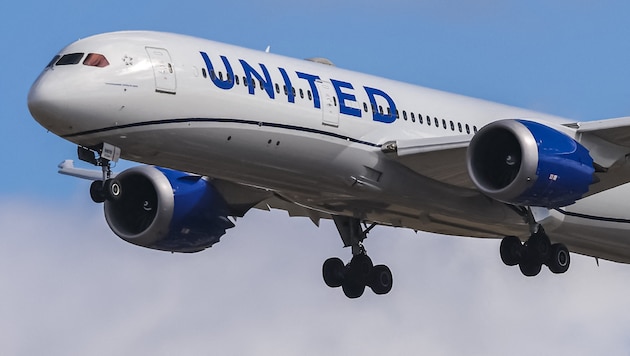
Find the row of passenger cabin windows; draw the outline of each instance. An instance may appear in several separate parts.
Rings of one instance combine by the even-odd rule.
[[[440,120],[434,116],[433,120],[428,114],[426,117],[426,121],[423,117],[423,115],[418,113],[417,116],[417,120],[420,125],[426,122],[427,126],[434,126],[438,128],[440,127],[440,123],[442,128],[447,130],[449,129],[454,132],[457,131],[463,133],[465,129],[466,134],[471,134],[471,128],[469,124],[464,124],[464,125],[460,122],[455,123],[454,121],[450,120],[448,122],[444,119]],[[411,120],[412,122],[416,122],[416,113],[410,112],[408,116],[407,111],[403,110],[403,119],[406,121]],[[477,127],[473,125],[472,128],[472,132],[475,133],[478,131]],[[399,112],[400,111],[396,110],[396,118],[399,119]],[[387,112],[390,113],[389,107]]]
[[[426,122],[427,126],[434,126],[439,129],[440,125],[445,129],[449,129],[454,132],[457,131],[463,133],[465,129],[466,134],[471,134],[471,128],[469,124],[456,123],[451,120],[447,122],[445,119],[440,120],[434,116],[433,120],[428,114],[426,117],[426,121],[420,113],[416,115],[413,111],[408,114],[406,110],[402,110],[403,118],[406,121],[411,120],[412,122],[416,122],[416,117],[419,124],[422,124]],[[217,75],[213,69],[210,73],[210,77],[214,80],[218,77],[219,80],[223,81],[223,74],[220,70]],[[252,85],[255,89],[256,85],[256,80],[252,78],[248,85],[247,77],[243,76],[242,81],[244,86]],[[238,75],[233,78],[229,74],[226,74],[228,82],[230,82],[234,79],[235,85],[240,85],[240,80]],[[305,98],[304,89],[298,89],[299,96],[303,99]],[[280,94],[280,87],[278,83],[275,83],[274,86],[276,93]],[[308,100],[313,100],[312,94],[310,90],[306,90]],[[363,108],[366,113],[370,110],[367,103],[363,102]],[[378,111],[381,115],[384,115],[383,107],[379,104]],[[202,74],[204,78],[207,78],[207,73],[205,68],[202,68]],[[295,87],[291,87],[293,97],[297,97]],[[288,90],[286,85],[283,86],[285,96],[288,95]],[[374,105],[370,105],[373,113],[377,111],[377,109]],[[387,115],[392,115],[391,108],[387,107]],[[476,126],[472,126],[472,132],[476,133],[478,129]],[[260,89],[264,89],[264,85],[262,81],[259,81]],[[337,106],[337,102],[336,97],[333,96],[334,105]],[[396,119],[400,118],[398,109],[396,111]]]

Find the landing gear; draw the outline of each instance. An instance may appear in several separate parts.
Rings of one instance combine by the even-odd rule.
[[[505,265],[511,266],[518,265],[522,274],[529,277],[538,275],[542,269],[542,265],[546,265],[551,272],[558,274],[566,272],[570,264],[570,255],[566,246],[560,243],[552,244],[551,243],[543,228],[539,226],[536,232],[535,231],[525,243],[521,243],[520,239],[514,236],[505,237],[501,242],[500,249],[501,258]]]
[[[90,196],[95,203],[102,203],[105,201],[116,201],[121,199],[122,193],[122,188],[120,182],[116,179],[111,179],[111,178],[104,181],[101,180],[93,181],[90,187]]]
[[[106,201],[118,201],[122,196],[122,187],[120,181],[112,177],[111,166],[111,162],[117,162],[120,155],[120,149],[104,142],[101,146],[94,148],[78,147],[78,155],[79,159],[98,166],[102,167],[102,180],[93,181],[90,187],[90,198],[96,203],[102,203]],[[99,157],[95,157],[98,153]]]
[[[346,247],[352,247],[353,256],[350,262],[344,265],[341,259],[334,257],[325,261],[322,270],[323,277],[326,284],[332,288],[341,287],[345,295],[349,298],[357,298],[364,294],[365,287],[370,287],[374,293],[379,295],[386,294],[391,290],[393,283],[392,273],[388,267],[384,265],[378,265],[374,266],[371,259],[367,254],[363,246],[362,241],[366,238],[367,234],[375,224],[363,231],[359,219],[335,216],[333,218]]]

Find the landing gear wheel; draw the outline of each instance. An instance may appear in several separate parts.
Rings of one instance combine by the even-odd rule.
[[[365,285],[351,278],[346,278],[343,283],[342,286],[343,291],[346,296],[351,299],[359,298],[363,294],[365,289]]]
[[[567,248],[564,244],[559,243],[551,245],[551,252],[547,264],[550,271],[556,274],[564,273],[568,270],[570,263],[570,254]]]
[[[545,263],[549,259],[551,252],[551,244],[547,236],[543,234],[537,233],[532,236],[525,244],[527,251],[528,258],[536,259],[541,263]]]
[[[330,258],[323,263],[322,272],[325,284],[332,288],[340,287],[343,283],[345,270],[345,266],[341,259],[337,258]]]
[[[103,191],[103,182],[100,180],[96,180],[98,181],[93,181],[90,186],[90,196],[92,200],[96,203],[102,203],[106,200],[105,195]]]
[[[524,276],[531,277],[538,275],[541,271],[542,265],[536,258],[532,258],[528,256],[522,260],[519,264],[520,270]]]
[[[514,266],[518,264],[522,259],[523,252],[524,248],[519,238],[515,236],[508,236],[503,238],[500,245],[500,255],[502,260],[505,265],[510,266]]]
[[[367,285],[370,274],[373,269],[373,264],[370,258],[364,254],[360,254],[354,256],[349,264],[348,264],[346,272],[342,285],[344,293],[347,297],[352,299],[360,297],[364,292],[365,288]]]
[[[107,200],[112,201],[117,201],[121,199],[122,195],[122,190],[120,182],[116,179],[107,179],[103,187],[104,196],[105,195]]]
[[[373,267],[370,273],[368,286],[370,287],[375,294],[380,295],[386,294],[391,291],[393,284],[393,279],[392,274],[390,270],[387,266],[383,265],[378,265]]]

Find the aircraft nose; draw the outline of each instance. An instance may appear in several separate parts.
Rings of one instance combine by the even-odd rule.
[[[53,78],[54,76],[48,70],[40,76],[30,88],[27,99],[27,104],[30,112],[34,119],[48,130],[58,134],[62,133],[70,128],[64,121],[64,110],[67,106],[68,94],[64,86]]]

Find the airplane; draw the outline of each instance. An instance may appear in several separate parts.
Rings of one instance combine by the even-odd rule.
[[[524,276],[537,276],[544,266],[557,275],[569,270],[570,252],[630,264],[630,209],[626,209],[630,190],[630,117],[584,122],[427,88],[339,68],[326,58],[297,59],[184,35],[146,31],[124,31],[94,35],[70,44],[53,57],[32,86],[27,99],[31,116],[50,132],[77,145],[78,158],[99,168],[89,169],[75,168],[72,161],[63,161],[59,172],[92,180],[89,193],[94,202],[104,204],[106,222],[116,235],[132,244],[156,250],[191,253],[211,247],[251,209],[282,209],[292,216],[307,217],[318,226],[322,219],[334,221],[344,246],[351,249],[352,256],[347,264],[336,256],[325,261],[322,268],[323,281],[331,288],[341,288],[348,298],[359,298],[368,286],[377,295],[388,294],[394,285],[391,270],[384,264],[374,265],[363,243],[374,226],[390,226],[447,235],[500,239],[499,254],[504,264],[518,267]],[[110,167],[121,158],[141,164],[115,174]]]

